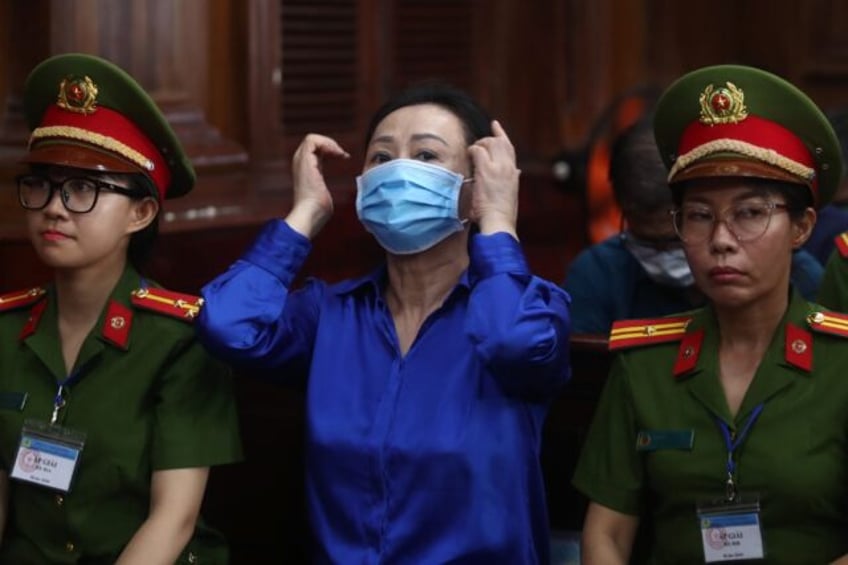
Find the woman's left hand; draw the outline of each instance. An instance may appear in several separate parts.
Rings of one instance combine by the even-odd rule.
[[[477,223],[482,234],[488,234],[499,232],[507,232],[517,238],[516,229],[519,181],[520,170],[516,166],[515,150],[505,131],[496,119],[492,123],[493,136],[479,139],[468,149],[474,168],[471,204],[471,220]]]

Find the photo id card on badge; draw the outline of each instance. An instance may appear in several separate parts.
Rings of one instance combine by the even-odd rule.
[[[64,492],[69,492],[72,482],[86,438],[85,433],[35,420],[26,420],[23,426],[19,445],[10,477]]]
[[[760,522],[759,501],[741,500],[733,503],[729,502],[698,506],[698,514],[706,563],[717,563],[744,560],[764,559],[764,551]]]

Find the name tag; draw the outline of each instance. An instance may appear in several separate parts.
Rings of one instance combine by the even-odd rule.
[[[694,430],[643,430],[639,431],[636,441],[636,451],[652,451],[666,449],[691,450],[694,443]]]
[[[74,430],[41,422],[27,420],[22,429],[21,438],[10,477],[18,480],[35,484],[68,493],[75,474],[85,439],[85,434]]]
[[[705,562],[710,563],[757,559],[762,559],[764,555],[758,508],[748,506],[738,508],[728,507],[724,509],[717,509],[713,512],[700,512],[698,516],[701,526]]]

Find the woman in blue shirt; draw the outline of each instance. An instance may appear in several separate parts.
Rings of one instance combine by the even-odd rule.
[[[331,285],[312,279],[296,292],[290,286],[310,250],[310,242],[333,213],[333,201],[319,169],[322,159],[350,157],[332,138],[309,133],[293,156],[294,206],[284,220],[271,220],[242,258],[202,290],[206,303],[199,321],[199,334],[209,349],[234,364],[275,370],[280,381],[307,380],[307,492],[310,520],[315,539],[314,560],[321,563],[547,563],[548,530],[543,481],[538,458],[543,420],[549,403],[568,377],[568,296],[556,285],[531,276],[517,240],[516,227],[519,172],[509,137],[465,94],[447,87],[430,85],[411,89],[386,103],[371,120],[363,174],[357,178],[357,214],[387,253],[385,265],[368,276]]]

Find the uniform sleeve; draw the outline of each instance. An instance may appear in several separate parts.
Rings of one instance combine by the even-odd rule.
[[[574,486],[591,500],[619,512],[631,515],[640,515],[643,505],[644,470],[642,458],[636,450],[637,425],[631,395],[628,384],[628,371],[625,357],[619,354],[613,363],[610,374],[596,409],[591,426],[577,465],[573,482]]]
[[[241,452],[236,405],[230,372],[225,365],[211,357],[195,339],[188,339],[180,349],[175,350],[166,371],[159,380],[154,401],[154,424],[152,454],[153,469],[157,470],[217,465],[241,460]]]
[[[833,251],[828,260],[819,290],[817,302],[826,307],[841,312],[848,312],[848,260],[842,257],[838,251]]]
[[[510,234],[499,233],[490,235],[474,235],[471,242],[471,268],[474,281],[470,296],[466,330],[483,362],[499,381],[506,393],[536,398],[550,398],[570,377],[569,357],[569,341],[570,323],[568,309],[570,299],[565,291],[556,285],[531,275],[517,241]]]
[[[201,341],[213,355],[235,365],[266,369],[280,368],[311,357],[317,325],[319,306],[324,287],[321,282],[311,281],[301,290],[294,292],[289,290],[311,247],[307,239],[293,230],[283,220],[275,220],[268,223],[250,249],[227,271],[202,288],[204,305],[198,318],[196,328]]]

